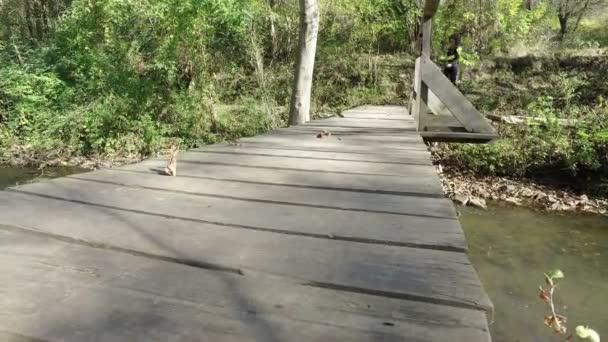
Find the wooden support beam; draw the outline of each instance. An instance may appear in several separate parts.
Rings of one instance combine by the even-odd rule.
[[[432,61],[422,55],[420,64],[422,83],[427,85],[439,99],[443,102],[458,121],[471,133],[495,133],[494,129],[484,118],[481,114],[470,102],[450,81]]]
[[[499,138],[498,134],[484,133],[478,133],[456,132],[421,132],[420,134],[425,141],[436,142],[446,142],[469,143],[488,143],[493,141]]]
[[[410,114],[414,116],[417,121],[419,116],[418,108],[416,104],[418,100],[418,95],[420,91],[421,78],[420,71],[420,58],[418,58],[415,63],[415,67],[414,76],[412,80],[412,92],[411,92],[409,108]]]
[[[422,131],[426,125],[428,113],[428,96],[429,90],[427,85],[421,82],[420,89],[420,94],[418,104],[419,111],[418,126],[418,131]]]

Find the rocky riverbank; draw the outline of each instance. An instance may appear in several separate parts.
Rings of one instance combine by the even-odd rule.
[[[534,183],[528,180],[518,180],[501,177],[482,177],[452,170],[445,170],[439,163],[436,168],[442,182],[444,192],[449,198],[462,205],[467,205],[485,208],[487,201],[500,201],[508,203],[514,206],[525,206],[548,211],[559,212],[575,212],[608,215],[608,199],[602,198],[591,198],[584,194],[577,194],[571,191]]]

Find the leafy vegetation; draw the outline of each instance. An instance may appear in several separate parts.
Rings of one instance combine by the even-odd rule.
[[[477,74],[476,79],[466,82],[464,89],[483,112],[507,116],[512,115],[536,119],[544,124],[498,125],[502,139],[492,145],[451,145],[444,148],[446,162],[480,174],[506,176],[533,177],[548,174],[564,177],[579,176],[600,177],[608,172],[608,103],[605,96],[608,92],[606,84],[601,77],[608,69],[605,55],[590,57],[547,58],[529,62],[529,66],[513,66],[493,67]],[[537,62],[545,65],[540,69],[534,66]]]
[[[554,302],[555,291],[556,291],[559,281],[565,277],[563,272],[560,270],[553,270],[544,274],[546,286],[540,286],[539,298],[549,307],[551,313],[544,317],[544,324],[549,327],[557,334],[565,337],[564,341],[567,342],[572,341],[574,335],[569,333],[567,326],[567,317],[564,316],[557,313],[556,306]],[[580,325],[575,328],[575,334],[579,339],[592,342],[600,342],[600,335],[594,330],[588,327]]]
[[[210,0],[190,1],[164,0],[4,0],[0,7],[0,163],[38,164],[82,156],[107,160],[132,159],[155,153],[176,140],[187,147],[252,135],[286,124],[298,34],[298,2],[294,0]],[[563,38],[560,32],[559,0],[444,0],[435,19],[433,48],[441,54],[448,36],[456,31],[463,36],[465,65],[460,86],[484,112],[546,119],[547,125],[499,127],[504,138],[493,146],[454,145],[447,147],[447,157],[461,168],[487,174],[528,176],[554,169],[569,174],[605,173],[608,166],[607,87],[603,78],[607,69],[604,55],[553,57],[545,51],[606,47],[605,9],[595,0],[585,9],[576,8],[575,23]],[[359,104],[406,104],[422,0],[321,0],[321,21],[312,106],[314,113],[337,112]],[[534,53],[547,57],[532,58],[522,65],[510,57]],[[559,119],[575,120],[574,126],[561,126]]]
[[[0,163],[34,163],[83,155],[106,159],[125,158],[130,159],[155,152],[167,145],[169,140],[178,139],[187,147],[254,134],[285,124],[285,109],[290,98],[294,52],[297,42],[298,1],[235,0],[176,1],[96,0],[30,0],[22,1],[12,0],[0,3],[0,17],[5,18],[0,25]],[[319,65],[316,75],[317,86],[313,103],[315,112],[334,111],[361,103],[403,102],[405,97],[403,79],[383,72],[380,62],[386,54],[400,53],[410,49],[407,33],[415,23],[417,4],[411,1],[366,0],[358,1],[323,2],[323,27],[320,33]]]

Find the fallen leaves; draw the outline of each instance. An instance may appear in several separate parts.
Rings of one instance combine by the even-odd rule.
[[[515,206],[527,206],[549,211],[562,212],[579,212],[608,215],[608,200],[600,198],[592,199],[585,194],[579,195],[563,190],[556,189],[524,180],[515,180],[502,177],[482,177],[451,170],[436,164],[436,170],[441,180],[445,195],[460,205],[470,205],[483,208],[486,200],[499,201]]]

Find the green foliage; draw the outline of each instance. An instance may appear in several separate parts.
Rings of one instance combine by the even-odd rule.
[[[321,53],[327,49],[335,50],[336,48],[349,47],[346,51],[369,52],[379,53],[400,50],[408,50],[412,38],[409,34],[413,33],[416,23],[421,11],[418,1],[414,0],[343,0],[341,1],[321,1],[323,17],[320,35]]]
[[[576,48],[603,48],[608,47],[608,11],[595,13],[595,15],[591,15],[581,20],[577,34],[570,37],[566,43]]]
[[[458,33],[462,35],[465,52],[477,54],[486,54],[508,50],[519,46],[523,46],[534,40],[538,40],[538,33],[544,27],[543,23],[547,21],[548,6],[546,1],[540,1],[533,10],[526,9],[522,0],[448,0],[443,2],[435,21],[434,49],[440,52],[451,34]]]
[[[285,109],[289,104],[299,21],[297,1],[237,0],[212,0],[190,1],[168,0],[47,0],[45,8],[39,0],[8,0],[0,5],[0,17],[4,19],[15,13],[22,16],[0,22],[0,130],[1,162],[9,161],[19,154],[24,155],[18,161],[37,163],[52,156],[59,158],[77,155],[95,155],[110,159],[146,155],[158,151],[177,138],[185,147],[256,134],[283,124]],[[313,102],[318,111],[331,111],[366,102],[394,102],[406,93],[401,78],[378,66],[379,54],[401,52],[409,49],[420,6],[416,0],[346,0],[342,1],[322,1],[323,21],[318,57],[321,62],[315,74],[317,85]],[[28,23],[32,22],[27,10],[31,4],[49,19],[40,24],[40,32],[28,32]]]
[[[596,331],[585,326],[580,325],[578,326],[577,326],[575,330],[576,334],[579,338],[587,340],[591,342],[600,342],[600,336]]]
[[[550,311],[544,318],[545,325],[553,329],[553,332],[559,335],[566,336],[570,333],[566,324],[568,320],[567,318],[557,312],[557,307],[554,300],[556,291],[558,287],[558,280],[565,278],[564,274],[561,270],[557,269],[544,273],[546,285],[544,286],[540,286],[539,298],[546,303]],[[596,331],[585,326],[580,325],[575,328],[575,335],[581,339],[593,342],[600,342],[600,336]],[[570,341],[574,335],[570,334],[570,336],[566,337],[566,341]]]
[[[564,274],[561,270],[557,269],[553,270],[552,270],[546,273],[545,274],[546,277],[552,280],[557,279],[562,279],[564,278]]]
[[[608,107],[604,98],[594,91],[603,88],[604,81],[594,75],[603,72],[608,65],[593,63],[589,63],[589,69],[554,68],[550,64],[539,72],[534,67],[517,73],[509,71],[492,70],[489,74],[481,74],[478,79],[466,84],[465,91],[469,93],[483,94],[483,96],[472,96],[473,103],[484,112],[507,115],[515,115],[529,119],[528,123],[516,125],[498,125],[501,140],[489,145],[450,145],[448,155],[455,165],[460,165],[463,169],[482,174],[509,176],[533,176],[543,174],[550,170],[555,174],[560,174],[566,177],[584,174],[600,174],[608,171]]]
[[[294,0],[204,0],[190,1],[168,0],[5,0],[0,6],[0,161],[6,162],[20,154],[19,161],[37,163],[46,159],[85,155],[111,159],[147,155],[158,151],[177,139],[186,147],[256,134],[284,124],[292,87],[293,65],[298,39],[298,2]],[[412,49],[423,2],[417,0],[321,0],[322,18],[313,92],[314,112],[335,112],[360,104],[405,104],[410,84],[409,76],[413,67]],[[464,79],[465,89],[497,89],[496,96],[485,96],[475,104],[485,110],[509,110],[545,118],[586,118],[572,131],[550,125],[522,130],[506,128],[507,140],[491,147],[463,147],[462,151],[481,157],[490,154],[483,165],[466,156],[468,163],[481,172],[525,174],[549,165],[559,165],[570,170],[603,168],[607,163],[593,154],[605,152],[607,127],[593,124],[591,120],[605,120],[605,110],[598,107],[600,96],[608,91],[603,78],[567,70],[549,75],[529,75],[516,79],[511,72],[498,72],[484,83]],[[526,44],[537,34],[535,27],[544,22],[548,8],[543,1],[532,12],[523,8],[520,0],[445,0],[434,22],[434,49],[441,52],[449,34],[459,32],[465,38],[461,64],[478,69],[490,52],[509,49],[518,43]],[[28,3],[47,19],[32,24],[34,19],[28,11]],[[516,84],[519,89],[498,89],[497,84]],[[513,148],[529,150],[525,142],[534,147],[524,154],[512,152]],[[537,80],[548,78],[558,87]],[[558,134],[557,138],[546,139],[546,134]]]

